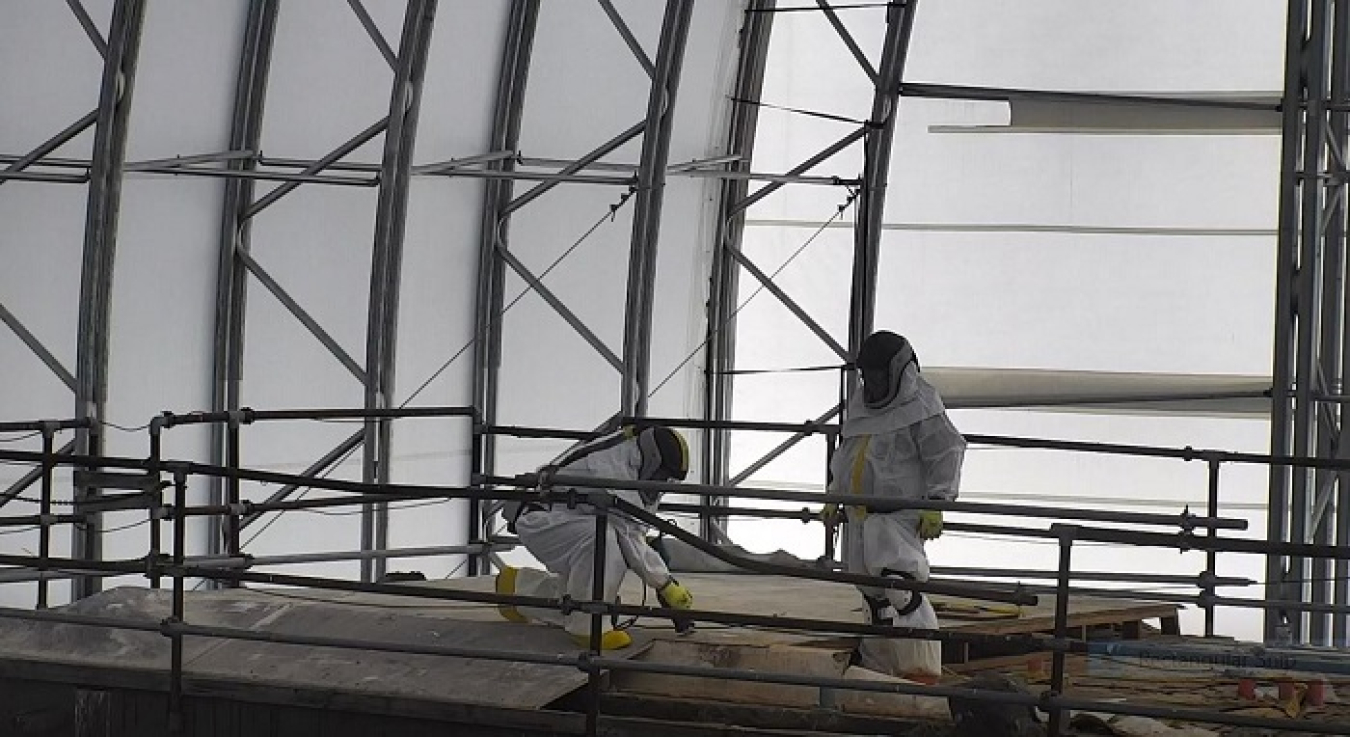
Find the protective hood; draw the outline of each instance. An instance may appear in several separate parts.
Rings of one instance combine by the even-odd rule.
[[[923,420],[943,413],[945,408],[938,393],[920,374],[916,365],[910,362],[898,374],[894,382],[895,390],[888,403],[880,406],[868,406],[861,385],[853,394],[847,406],[844,425],[841,432],[844,438],[887,433],[918,423]]]
[[[860,347],[856,360],[863,386],[862,391],[864,404],[874,409],[887,406],[895,399],[899,391],[903,372],[911,363],[918,366],[918,359],[912,346],[905,337],[883,330],[875,332],[866,338]]]
[[[642,458],[639,476],[641,480],[682,480],[686,478],[689,466],[689,453],[687,444],[683,437],[676,431],[663,426],[645,428],[637,435],[638,443]]]

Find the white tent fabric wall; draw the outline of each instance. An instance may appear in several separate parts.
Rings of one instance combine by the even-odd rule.
[[[83,186],[15,181],[0,187],[0,217],[6,224],[5,235],[0,237],[0,253],[8,263],[0,272],[0,303],[15,316],[69,373],[75,370],[81,249],[87,189]],[[34,66],[6,64],[0,74],[0,106],[6,149],[28,151],[87,114],[97,103],[102,60],[66,8],[43,3],[25,14],[24,24],[0,22],[0,49],[29,58]],[[70,416],[73,408],[72,390],[39,360],[11,330],[0,330],[0,354],[6,357],[0,393],[8,417]],[[8,531],[0,539],[0,549],[12,551],[36,549],[36,531]],[[0,592],[0,602],[28,604],[34,600],[33,588],[14,586]],[[18,435],[5,435],[5,448],[39,450],[39,440]],[[65,147],[64,154],[76,149],[86,154],[93,138],[87,132]],[[8,465],[0,468],[5,487],[25,470]],[[49,69],[44,84],[33,83],[33,68]],[[56,537],[58,547],[67,545],[64,533]],[[37,507],[16,500],[30,511]],[[60,481],[68,485],[68,474]]]
[[[1007,103],[902,99],[887,200],[876,324],[909,334],[927,366],[1263,376],[1269,371],[1278,139],[1249,133],[1175,135],[997,132],[1012,119]],[[919,82],[1151,94],[1269,93],[1281,88],[1283,8],[1266,0],[1143,0],[1127,4],[945,0],[924,3],[917,16],[905,79]],[[223,180],[130,173],[122,181],[107,419],[137,429],[161,410],[190,411],[209,407]],[[409,186],[394,406],[458,405],[472,402],[472,352],[451,361],[473,338],[484,185],[481,179],[414,176]],[[346,2],[289,0],[281,5],[263,121],[262,152],[276,159],[318,159],[390,113],[391,66]],[[650,78],[597,2],[541,2],[518,147],[525,158],[575,160],[646,117]],[[129,162],[228,149],[246,2],[148,3],[130,119]],[[252,221],[251,255],[358,364],[363,364],[377,188],[303,184]],[[504,245],[616,355],[622,355],[633,200],[609,215],[624,186],[564,183],[512,214]],[[0,301],[66,369],[75,370],[87,185],[8,181],[0,189]],[[581,429],[596,426],[620,408],[620,373],[515,274],[507,270],[497,422]],[[66,3],[1,3],[0,8],[0,152],[21,155],[87,114],[98,102],[102,59]],[[665,188],[654,302],[650,414],[698,417],[707,284],[720,185],[715,180],[671,175]],[[487,154],[510,1],[440,0],[431,43],[416,142],[416,164]],[[845,187],[790,185],[748,211],[742,250],[785,288],[836,340],[846,333],[853,213]],[[1203,495],[1203,472],[1171,466],[976,448],[967,463],[967,498],[1027,498],[1148,509],[1194,503]],[[250,278],[242,403],[262,409],[362,405],[362,385],[271,293]],[[872,83],[820,12],[777,14],[762,100],[864,121],[872,105]],[[723,155],[743,4],[696,2],[673,119],[670,164]],[[1265,420],[1100,416],[1029,411],[957,410],[963,431],[1262,451],[1270,433]],[[770,295],[741,272],[736,368],[780,369],[838,364],[840,358]],[[469,433],[463,420],[411,420],[394,429],[394,481],[452,484],[467,481]],[[838,400],[839,373],[825,371],[737,377],[735,418],[798,422],[818,416]],[[73,416],[72,392],[12,331],[0,328],[0,405],[5,419]],[[257,424],[244,430],[245,465],[299,472],[357,430],[352,423]],[[243,535],[254,554],[351,550],[359,546],[359,515],[293,514],[265,519]],[[785,172],[849,132],[850,124],[763,107],[753,170]],[[467,536],[464,504],[394,509],[389,537],[392,546],[457,544]],[[804,442],[750,477],[750,484],[818,488],[824,483],[824,443]],[[1010,558],[1045,567],[1044,548],[947,537],[933,548],[938,565],[978,565]],[[818,555],[821,528],[793,522],[735,522],[736,541]],[[1265,476],[1250,468],[1224,469],[1224,514],[1252,516],[1251,536],[1262,536]],[[619,0],[612,4],[649,59],[655,57],[664,4]],[[531,470],[567,444],[503,439],[494,461],[502,474]],[[107,516],[106,557],[143,555],[146,534],[136,514]],[[849,8],[839,16],[873,63],[881,51],[884,9]],[[405,3],[365,2],[373,26],[397,53]],[[165,434],[166,456],[207,459],[206,429],[180,428]],[[733,436],[732,474],[770,450],[781,438],[739,432]],[[1194,557],[1165,552],[1135,558],[1143,570],[1196,572]],[[856,178],[863,158],[856,143],[811,173]],[[108,453],[144,455],[145,431],[108,431]],[[1229,613],[1219,622],[1228,633],[1254,637],[1259,617]],[[98,32],[107,37],[112,0],[82,0]],[[1077,560],[1085,570],[1111,567],[1118,550],[1086,548]],[[601,159],[607,165],[636,165],[642,140],[637,137]],[[56,150],[55,157],[89,158],[92,127]],[[438,557],[411,565],[435,577],[455,573],[461,559]],[[0,534],[2,551],[34,550],[35,532]],[[378,135],[344,160],[378,164],[384,139]],[[297,567],[301,572],[352,576],[355,562]],[[0,588],[0,604],[28,604],[31,587]],[[359,454],[332,470],[334,477],[360,479]],[[1260,577],[1256,560],[1219,573]],[[204,523],[192,526],[192,553],[204,552]],[[6,447],[35,449],[35,438],[1,438]],[[266,497],[275,488],[246,484],[245,497]],[[69,532],[58,530],[54,552],[69,551]],[[0,488],[24,472],[5,465]]]
[[[574,158],[587,153],[644,118],[649,77],[595,3],[546,3],[541,6],[540,31],[533,53],[520,146],[525,157]],[[634,200],[630,199],[610,218],[605,217],[628,191],[621,186],[563,184],[515,213],[509,224],[509,248],[537,277],[601,219],[605,221],[541,281],[589,327],[613,355],[621,357]],[[523,297],[505,316],[499,420],[503,423],[586,429],[597,426],[620,410],[620,373],[558,316],[536,293]],[[674,372],[671,382],[652,395],[649,415],[688,416],[697,406],[699,360],[685,362],[702,342],[706,260],[718,186],[714,180],[671,176],[666,180],[658,254],[649,393]],[[723,154],[726,97],[735,69],[739,8],[733,3],[697,3],[694,8],[675,105],[669,159],[672,165]],[[655,55],[664,7],[659,3],[629,2],[614,4],[650,59]],[[564,442],[502,442],[501,471],[533,469],[567,446]],[[605,163],[635,165],[640,155],[640,137],[601,159]],[[525,288],[519,277],[508,274],[507,305]]]
[[[879,274],[876,325],[909,335],[927,367],[1032,368],[1261,376],[1270,372],[1279,140],[1277,135],[1122,136],[1001,133],[989,126],[1007,125],[1007,103],[903,99],[892,160]],[[1281,3],[1246,2],[1086,4],[1063,0],[1013,4],[970,0],[924,4],[917,15],[905,78],[907,82],[1142,94],[1279,91],[1284,20]],[[1203,509],[1207,482],[1204,465],[973,447],[967,458],[963,498],[1166,512]],[[963,432],[1265,452],[1271,431],[1266,420],[1100,416],[1034,411],[957,411],[952,416]],[[786,13],[776,20],[764,100],[854,117],[865,115],[866,81],[826,23],[813,13]],[[851,230],[828,229],[781,274],[784,289],[837,337],[844,336]],[[750,211],[745,251],[767,271],[784,261],[829,217],[832,203],[814,188],[787,188]],[[790,313],[774,304],[747,307],[738,318],[738,368],[784,368],[838,362]],[[838,374],[737,377],[735,413],[738,419],[806,419],[837,402]],[[755,168],[782,169],[808,157],[842,134],[818,119],[782,114],[762,118]],[[1054,569],[1055,547],[948,535],[931,549],[934,565]],[[1264,537],[1265,469],[1227,466],[1222,470],[1222,514],[1250,519],[1249,536]],[[785,521],[732,523],[732,537],[754,549],[784,547],[812,558],[821,551],[821,528]],[[750,483],[766,486],[825,483],[822,447],[790,452],[751,477]],[[1203,554],[1128,550],[1129,570],[1196,574],[1204,568]],[[1121,570],[1121,548],[1084,545],[1074,556],[1079,570]],[[1220,612],[1220,632],[1260,639],[1261,614],[1252,610]],[[1235,555],[1221,564],[1220,574],[1262,579],[1262,559]],[[732,474],[773,446],[767,439],[737,438]],[[824,173],[857,174],[861,155],[838,155]],[[1220,594],[1262,598],[1259,586]],[[1199,630],[1197,611],[1182,621],[1186,632]],[[868,25],[851,25],[866,49]]]
[[[110,432],[107,451],[135,457],[147,453],[144,424],[160,412],[209,409],[223,179],[128,173],[124,180],[114,285],[108,419],[135,432]],[[409,187],[395,387],[390,406],[462,405],[472,402],[473,338],[484,185],[481,179],[414,176]],[[261,153],[272,160],[317,160],[389,114],[391,67],[348,3],[291,0],[280,5],[262,118]],[[169,158],[227,150],[247,3],[221,0],[207,4],[148,3],[130,119],[128,161]],[[575,159],[645,117],[650,79],[597,2],[541,3],[522,122],[522,156]],[[249,255],[359,365],[363,365],[377,187],[302,184],[251,219]],[[6,215],[5,259],[0,300],[73,372],[87,187],[9,181],[0,194],[0,212]],[[27,152],[96,106],[103,61],[69,6],[41,4],[0,6],[4,69],[0,74],[0,151]],[[673,177],[667,182],[658,260],[652,357],[651,413],[685,417],[698,408],[700,360],[689,360],[702,341],[709,242],[719,185],[712,179]],[[510,1],[443,0],[438,4],[420,110],[415,163],[441,162],[487,152]],[[619,409],[619,374],[532,293],[505,314],[499,422],[577,428],[593,426]],[[362,384],[257,278],[249,276],[240,403],[259,409],[362,406]],[[740,10],[737,3],[699,3],[692,14],[668,158],[673,164],[724,154],[727,95],[735,74]],[[622,354],[631,201],[543,280],[616,353]],[[626,193],[624,187],[564,184],[516,212],[510,221],[508,248],[538,276]],[[446,484],[467,482],[470,429],[462,420],[407,420],[395,425],[393,481]],[[242,430],[244,465],[295,473],[309,466],[361,427],[353,423],[284,422],[251,424]],[[254,555],[353,550],[359,547],[359,515],[266,515],[241,536]],[[71,393],[9,330],[0,330],[6,381],[0,388],[6,418],[70,417]],[[463,504],[392,510],[389,543],[394,547],[459,544],[468,536]],[[630,0],[613,4],[650,59],[655,57],[664,5]],[[145,554],[146,527],[133,513],[109,514],[105,556],[121,559]],[[560,443],[502,443],[498,471],[525,471],[559,451]],[[209,460],[209,432],[189,426],[165,432],[166,456]],[[405,3],[362,3],[376,31],[397,54]],[[380,134],[343,158],[343,163],[379,164],[384,141]],[[445,557],[406,564],[437,577],[460,570],[461,558]],[[355,561],[289,568],[314,575],[354,576]],[[82,5],[105,38],[114,3],[96,0]],[[85,131],[56,154],[88,160],[93,131]],[[333,478],[361,478],[359,450],[329,472]],[[36,533],[6,534],[0,550],[34,550]],[[639,137],[603,159],[606,163],[637,164]],[[204,523],[190,527],[189,554],[206,553]],[[31,603],[32,588],[5,587],[4,603]],[[258,500],[276,491],[275,485],[243,484],[243,497]],[[506,303],[521,293],[524,283],[510,275]],[[53,553],[69,554],[69,538],[58,533]],[[191,501],[206,501],[206,486],[193,481]],[[24,470],[6,467],[1,482],[13,482]],[[5,446],[37,449],[31,437]],[[333,176],[370,177],[368,172],[339,171]],[[280,185],[263,182],[255,199]]]

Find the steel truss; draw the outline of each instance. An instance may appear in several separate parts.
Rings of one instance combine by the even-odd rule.
[[[1271,432],[1271,452],[1350,458],[1350,443],[1345,443],[1344,426],[1350,418],[1339,403],[1322,398],[1342,391],[1350,364],[1345,282],[1350,265],[1347,243],[1347,211],[1350,96],[1350,3],[1345,0],[1290,0],[1287,25],[1285,84],[1282,101],[1282,148]],[[1272,541],[1313,542],[1350,546],[1350,489],[1345,474],[1275,466],[1270,475],[1268,538]],[[1345,607],[1350,601],[1350,569],[1343,563],[1271,555],[1266,561],[1267,598]],[[1347,646],[1346,614],[1304,613],[1268,610],[1265,625],[1267,639]]]
[[[505,275],[514,271],[620,374],[622,391],[614,400],[616,415],[646,415],[654,274],[664,182],[672,175],[721,179],[704,353],[704,421],[729,422],[736,357],[735,318],[743,273],[771,293],[846,364],[872,326],[880,236],[894,122],[903,97],[1002,100],[1019,98],[1114,105],[1173,105],[1269,110],[1267,103],[961,87],[904,81],[904,66],[918,2],[886,3],[856,11],[886,17],[881,57],[869,60],[827,0],[806,8],[777,8],[775,0],[747,0],[725,157],[680,163],[669,162],[671,123],[693,2],[666,0],[658,48],[644,49],[610,0],[596,0],[649,79],[644,116],[576,160],[523,157],[519,151],[520,125],[540,2],[513,0],[506,26],[491,137],[483,153],[449,161],[414,163],[419,94],[436,13],[436,0],[407,0],[401,38],[385,40],[359,0],[347,3],[392,71],[389,112],[317,160],[263,156],[262,126],[279,4],[276,0],[249,2],[227,150],[136,162],[126,161],[125,148],[145,0],[115,0],[106,40],[78,0],[66,4],[104,61],[98,105],[30,151],[0,154],[0,183],[44,182],[88,187],[76,366],[67,367],[1,302],[0,319],[75,397],[75,439],[60,450],[91,459],[102,456],[107,379],[109,315],[121,182],[126,175],[211,177],[225,180],[217,277],[212,410],[240,417],[248,287],[253,282],[272,294],[361,385],[366,410],[389,409],[393,395],[404,214],[411,177],[461,177],[487,180],[480,230],[472,402],[485,426],[497,422]],[[1340,444],[1345,370],[1350,361],[1345,301],[1350,92],[1350,0],[1290,0],[1283,124],[1271,450],[1274,455],[1350,458],[1350,444]],[[252,219],[301,185],[364,187],[377,189],[365,355],[349,354],[252,251]],[[511,216],[564,183],[631,192],[634,206],[624,337],[620,350],[609,347],[510,251]],[[873,85],[871,114],[834,143],[785,173],[757,172],[752,168],[758,109],[775,11],[820,12]],[[857,199],[847,335],[831,335],[740,248],[747,209],[787,185],[851,187]],[[1273,465],[1270,478],[1270,540],[1350,546],[1350,493],[1339,472]],[[1267,567],[1268,599],[1306,602],[1330,611],[1350,606],[1350,564],[1272,554]],[[727,457],[733,425],[711,427],[702,437],[703,480],[734,487],[838,416],[843,404],[834,403],[760,459],[734,470]],[[319,474],[361,449],[364,481],[387,480],[393,437],[385,420],[373,419],[309,466]],[[389,517],[374,503],[361,518],[362,578],[368,582],[382,575]],[[1342,613],[1288,615],[1288,635],[1301,642],[1347,644],[1347,617]],[[220,466],[239,465],[239,420],[212,426],[211,461]],[[494,535],[492,507],[471,501],[466,547],[487,551]],[[818,163],[857,149],[862,177],[855,182],[811,173]],[[235,555],[247,517],[227,523],[207,544],[210,555]],[[98,516],[93,514],[75,539],[73,557],[93,561],[100,558]],[[498,456],[494,434],[474,433],[475,472],[492,474]],[[209,482],[211,504],[238,503],[239,479],[222,476]],[[95,142],[89,159],[51,156],[61,146],[92,128]],[[713,539],[725,501],[713,494],[702,504],[701,533]],[[642,154],[632,165],[600,161],[621,146],[640,139]],[[355,149],[383,136],[379,163],[345,161]],[[1270,612],[1266,635],[1283,637],[1284,612]],[[96,592],[96,578],[75,578],[76,598]],[[101,489],[85,485],[74,492],[80,503],[96,501]],[[486,552],[468,557],[471,574],[491,565]],[[0,502],[39,480],[25,477]],[[281,503],[297,488],[291,484],[273,494]],[[270,181],[278,186],[259,197],[256,184]]]

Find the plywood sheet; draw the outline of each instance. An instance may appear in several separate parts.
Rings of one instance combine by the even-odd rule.
[[[184,639],[184,667],[187,680],[282,689],[311,694],[304,698],[311,703],[326,693],[537,710],[586,683],[587,676],[573,666],[534,664],[444,656],[195,637]],[[418,615],[370,602],[340,604],[239,590],[188,594],[185,619],[189,624],[235,628],[267,633],[523,653],[564,658],[578,652],[566,633],[551,627]],[[171,641],[158,633],[0,618],[0,660],[73,666],[83,669],[167,676]],[[169,592],[121,587],[68,606],[68,612],[157,624],[170,613]],[[636,646],[612,654],[626,658],[644,651],[647,642],[639,633]]]

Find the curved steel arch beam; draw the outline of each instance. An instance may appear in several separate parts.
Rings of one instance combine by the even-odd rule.
[[[394,389],[399,300],[408,193],[423,82],[437,4],[436,0],[410,0],[406,10],[391,95],[376,211],[367,335],[365,409],[388,408]],[[389,479],[392,433],[389,420],[366,420],[362,479],[369,483],[386,483]],[[361,550],[366,551],[387,548],[388,507],[382,503],[363,507],[361,531]],[[383,576],[386,560],[365,558],[361,564],[362,581],[369,582]]]
[[[626,416],[646,415],[647,403],[647,386],[650,369],[650,345],[657,248],[670,139],[673,125],[676,96],[693,8],[692,0],[667,0],[657,54],[637,175],[638,181],[634,212],[625,321],[621,411]]]
[[[113,8],[95,128],[83,250],[77,346],[76,397],[76,417],[93,421],[88,428],[76,431],[76,453],[82,455],[101,455],[103,448],[102,422],[106,401],[111,293],[120,196],[129,117],[145,8],[144,0],[119,0]],[[95,514],[72,537],[72,558],[92,560],[101,556],[100,528],[102,520]],[[101,583],[95,577],[78,577],[72,580],[72,598],[79,599],[97,592]],[[96,487],[75,488],[76,499],[87,499],[98,495]]]
[[[501,362],[501,324],[497,317],[503,311],[505,264],[498,246],[498,237],[505,241],[509,224],[508,213],[512,202],[514,182],[509,178],[487,180],[481,224],[475,318],[473,402],[483,423],[495,424],[497,411],[498,372]],[[539,0],[514,0],[510,10],[501,57],[491,137],[487,151],[517,151],[528,75],[540,8]],[[475,470],[491,474],[495,466],[496,437],[490,434],[482,436],[474,455]],[[482,527],[486,522],[480,502],[470,499],[467,541],[472,542],[490,532]],[[515,167],[514,157],[494,160],[487,165],[488,170],[510,173]],[[488,556],[469,556],[468,575],[477,575],[488,562]]]
[[[893,138],[897,118],[903,72],[918,0],[890,6],[887,11],[887,30],[875,81],[874,102],[869,120],[871,125],[864,139],[864,169],[862,189],[858,202],[858,226],[855,232],[855,242],[849,325],[849,354],[855,356],[863,340],[873,329],[879,247]]]
[[[726,179],[722,182],[713,261],[711,269],[704,375],[705,387],[703,414],[706,420],[721,421],[730,419],[734,377],[728,372],[735,366],[735,342],[734,315],[739,284],[739,268],[734,253],[738,252],[744,229],[744,203],[749,193],[749,179]],[[761,96],[773,22],[776,0],[751,0],[747,7],[740,35],[742,40],[734,96],[753,104],[732,104],[725,151],[740,156],[732,171],[751,171],[759,108],[757,104]],[[729,474],[730,432],[708,430],[703,437],[703,478],[706,483],[723,485]],[[700,519],[700,534],[705,539],[714,539],[716,519],[706,512]],[[709,498],[709,506],[725,505],[726,500]]]
[[[242,176],[226,180],[222,214],[217,280],[213,357],[212,412],[233,411],[240,408],[248,276],[246,255],[250,249],[251,219],[249,212],[254,203],[255,179]],[[229,150],[260,150],[263,115],[280,0],[260,0],[249,5],[237,78]],[[238,428],[211,424],[211,463],[225,466],[238,457]],[[238,519],[230,518],[226,528],[208,538],[208,554],[239,553],[239,527]],[[210,503],[237,502],[239,497],[239,479],[212,479],[210,487]],[[229,160],[230,171],[249,172],[257,169],[256,157]]]

